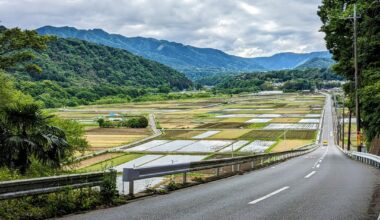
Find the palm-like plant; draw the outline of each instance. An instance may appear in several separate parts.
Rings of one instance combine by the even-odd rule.
[[[0,166],[4,165],[8,167],[18,169],[22,175],[24,174],[30,165],[32,156],[43,164],[56,168],[59,167],[62,160],[65,156],[65,153],[68,146],[64,132],[60,129],[54,126],[50,126],[48,122],[49,116],[44,116],[37,104],[32,103],[30,104],[16,104],[8,106],[4,109],[4,113],[0,125]]]

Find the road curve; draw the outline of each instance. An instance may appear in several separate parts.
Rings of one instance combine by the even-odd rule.
[[[289,160],[280,164],[252,172],[197,186],[184,189],[164,195],[142,199],[122,206],[65,217],[64,219],[168,219],[176,220],[183,219],[295,219],[377,219],[380,207],[380,171],[375,168],[347,158],[334,144],[332,130],[331,100],[328,96],[326,101],[324,123],[322,134],[322,140],[328,140],[328,147],[320,147],[313,152],[303,156]]]

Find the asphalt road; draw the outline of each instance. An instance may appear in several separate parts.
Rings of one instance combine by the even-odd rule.
[[[170,219],[174,220],[183,219],[293,219],[376,219],[379,214],[380,198],[380,171],[373,167],[349,159],[334,146],[332,130],[331,101],[327,98],[322,140],[328,140],[329,145],[318,149],[311,153],[270,167],[245,174],[181,190],[165,195],[141,199],[126,205],[108,209],[94,211],[83,214],[65,217],[69,219]]]

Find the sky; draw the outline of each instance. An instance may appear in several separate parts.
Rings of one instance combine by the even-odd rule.
[[[8,27],[19,27],[25,29],[34,29],[45,25],[60,26],[69,26],[81,29],[89,29],[100,28],[110,33],[115,33],[130,37],[136,36],[149,37],[177,42],[198,47],[203,47],[219,49],[230,54],[245,57],[266,56],[281,52],[306,52],[326,50],[323,35],[319,30],[321,23],[316,13],[321,0],[0,0],[0,16],[1,24]]]

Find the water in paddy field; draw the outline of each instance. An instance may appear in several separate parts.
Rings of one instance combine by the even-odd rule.
[[[204,155],[200,156],[186,155],[166,155],[168,156],[160,155],[146,155],[136,159],[123,164],[116,167],[115,168],[118,172],[122,172],[123,168],[144,167],[165,165],[182,163],[198,161],[208,157]],[[148,188],[153,187],[161,183],[165,178],[163,177],[156,177],[153,178],[138,180],[134,182],[134,191],[135,193],[144,191]],[[117,188],[120,194],[129,194],[129,182],[122,182],[122,176],[117,176]],[[122,189],[124,184],[124,190]]]
[[[153,178],[145,179],[134,181],[134,193],[142,192],[148,188],[151,187],[153,187],[158,184],[162,182],[165,179],[162,177],[157,177]],[[129,192],[129,183],[127,182],[122,183],[122,176],[118,176],[117,179],[117,189],[120,194],[128,194]],[[124,185],[124,193],[123,190],[123,183]]]

